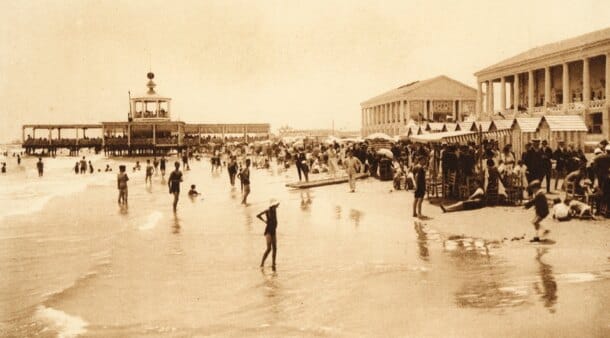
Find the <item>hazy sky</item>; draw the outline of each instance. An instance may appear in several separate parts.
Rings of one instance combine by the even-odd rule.
[[[1,0],[0,8],[0,141],[21,137],[20,126],[25,123],[94,123],[104,121],[127,120],[128,90],[137,95],[145,92],[146,74],[152,66],[159,94],[172,97],[172,118],[192,122],[270,122],[274,130],[285,124],[300,128],[330,128],[334,119],[336,128],[360,129],[360,102],[403,84],[444,74],[475,87],[474,72],[532,47],[608,27],[610,23],[610,0],[575,1],[430,1],[226,1],[46,1]]]

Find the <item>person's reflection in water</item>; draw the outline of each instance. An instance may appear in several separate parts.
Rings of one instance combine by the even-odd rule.
[[[537,252],[536,259],[539,265],[539,274],[541,278],[542,282],[542,290],[538,282],[534,286],[537,293],[541,295],[545,307],[549,308],[549,312],[555,313],[554,305],[556,304],[557,300],[557,284],[553,275],[552,267],[542,261],[542,257],[549,251],[545,248],[537,248]]]
[[[341,206],[337,205],[338,206],[335,206],[336,219],[338,220],[341,219],[341,214],[342,210]]]
[[[261,269],[262,276],[264,280],[264,289],[265,303],[263,307],[269,309],[272,316],[270,319],[268,324],[273,324],[278,318],[278,316],[282,314],[282,310],[279,305],[281,300],[281,286],[279,282],[278,276],[276,271],[267,272],[263,269]]]
[[[307,191],[302,191],[301,194],[301,209],[304,211],[308,211],[310,210],[310,206],[312,202],[311,199],[310,193],[307,189]]]
[[[121,205],[119,209],[119,213],[122,215],[127,215],[128,213],[128,206],[126,205]]]
[[[414,225],[415,230],[417,234],[417,240],[419,251],[419,256],[421,260],[427,261],[429,260],[429,256],[428,241],[427,233],[423,230],[423,224],[420,222],[415,222]]]
[[[180,220],[176,214],[174,214],[172,229],[172,233],[175,234],[179,234],[180,232],[181,227],[180,226]]]
[[[350,212],[350,218],[354,223],[355,227],[358,227],[362,216],[362,212],[358,210],[354,209],[351,209]]]

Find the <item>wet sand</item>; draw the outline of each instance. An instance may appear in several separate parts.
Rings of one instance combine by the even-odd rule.
[[[608,222],[571,222],[550,226],[556,244],[545,246],[516,241],[503,241],[503,237],[530,236],[532,211],[500,207],[442,215],[439,208],[426,203],[423,211],[433,219],[419,223],[411,218],[412,192],[390,191],[391,183],[369,179],[357,182],[357,192],[350,195],[346,184],[301,191],[286,189],[284,184],[295,180],[296,168],[283,172],[252,169],[251,206],[241,207],[239,187],[231,191],[227,173],[210,174],[209,160],[191,163],[191,171],[186,172],[177,214],[171,212],[171,197],[159,175],[154,177],[152,187],[144,185],[144,172],[130,173],[129,210],[121,210],[116,204],[117,191],[114,184],[89,185],[86,190],[52,199],[39,213],[5,218],[0,224],[2,243],[0,261],[12,274],[0,276],[2,336],[77,335],[96,337],[223,336],[603,336],[610,334],[609,295],[610,262],[607,241],[610,236]],[[278,254],[277,270],[258,267],[264,248],[264,225],[254,216],[267,205],[270,198],[279,199]],[[191,182],[204,195],[192,201],[185,195]]]

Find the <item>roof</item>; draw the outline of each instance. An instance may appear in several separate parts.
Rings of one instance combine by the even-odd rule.
[[[447,122],[449,123],[445,123],[445,129],[448,131],[454,131],[459,130],[458,127],[459,127],[457,123],[451,123]]]
[[[475,123],[474,121],[463,121],[465,122],[460,122],[458,123],[459,127],[460,130],[465,131],[474,131],[472,127],[476,124]]]
[[[491,121],[479,121],[477,124],[478,127],[481,127],[481,131],[483,132],[487,132],[489,131],[492,124]]]
[[[588,129],[582,117],[578,115],[547,115],[542,118],[548,124],[551,131],[580,131],[587,132]]]
[[[435,132],[446,131],[445,126],[445,124],[440,122],[430,122],[426,124],[425,130],[428,131]]]
[[[471,134],[474,132],[468,131],[449,131],[445,132],[433,133],[417,135],[412,135],[410,138],[412,141],[426,143],[435,142],[439,142],[447,138]]]
[[[392,102],[401,99],[436,99],[440,100],[445,99],[465,99],[476,100],[476,89],[444,75],[442,75],[422,81],[417,81],[401,86],[369,99],[361,103],[362,106],[367,106],[384,103]]]
[[[542,118],[540,117],[523,117],[521,118],[516,118],[513,123],[514,126],[514,124],[518,124],[521,131],[522,132],[536,132],[538,129],[540,125]]]
[[[513,119],[500,119],[498,120],[494,120],[492,121],[495,126],[496,130],[504,130],[511,129],[514,121]]]
[[[535,59],[575,49],[583,48],[588,45],[594,44],[605,40],[610,41],[610,28],[604,28],[606,29],[599,30],[575,37],[548,44],[533,48],[485,68],[475,73],[475,76],[479,76],[480,74],[501,68],[516,65],[532,59]]]

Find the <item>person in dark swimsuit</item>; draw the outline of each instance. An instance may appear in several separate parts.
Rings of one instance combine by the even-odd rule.
[[[163,177],[165,176],[166,166],[166,160],[163,156],[160,160],[160,170]]]
[[[269,208],[259,213],[256,217],[258,218],[266,224],[264,235],[266,239],[266,243],[267,247],[263,255],[260,267],[263,267],[266,259],[272,249],[272,268],[275,272],[276,263],[277,243],[276,235],[277,221],[277,215],[276,210],[279,205],[279,202],[272,200],[270,204]],[[261,217],[265,214],[265,218]]]
[[[414,194],[413,213],[413,217],[423,217],[421,210],[423,201],[426,191],[426,158],[422,156],[419,160],[419,164],[413,169],[414,173],[415,181],[416,185]]]
[[[175,164],[175,169],[170,175],[168,181],[169,193],[174,195],[173,209],[175,213],[177,209],[177,205],[179,198],[180,188],[180,184],[182,181],[182,173],[179,169],[180,167],[180,163],[176,161]]]

